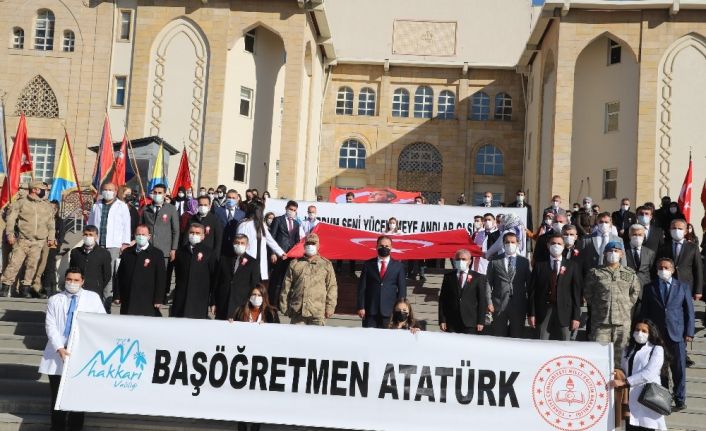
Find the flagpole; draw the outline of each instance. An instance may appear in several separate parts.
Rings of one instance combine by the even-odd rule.
[[[73,152],[71,148],[70,139],[67,131],[65,127],[64,128],[66,141],[70,159],[74,173],[74,178],[76,182],[78,193],[82,216],[85,223],[88,220],[84,211],[84,205],[80,183],[78,176],[74,159]]]
[[[127,142],[128,146],[128,150],[131,152],[132,156],[130,159],[138,179],[139,184],[141,189],[142,198],[146,197],[144,186],[139,170],[139,166],[137,165],[133,147],[132,146],[131,141],[129,137],[128,130],[126,123],[123,120],[124,126],[124,132]]]
[[[4,153],[2,162],[5,168],[5,178],[8,179],[9,177],[9,167],[7,161],[8,154],[7,137],[6,119],[5,110],[5,98],[8,93],[4,92],[0,101],[2,105],[2,121],[3,131]],[[6,182],[7,187],[4,187],[8,190],[3,190],[3,192],[7,192],[7,203],[10,204],[10,192],[9,181]]]

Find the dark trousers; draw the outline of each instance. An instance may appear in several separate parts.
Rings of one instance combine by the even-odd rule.
[[[684,340],[678,342],[674,342],[670,340],[665,340],[665,345],[672,357],[670,364],[669,363],[673,384],[673,394],[676,401],[685,401],[686,397],[686,384],[685,380],[686,374],[686,344]],[[668,387],[668,376],[662,376],[662,385]]]
[[[389,324],[390,320],[390,316],[374,315],[368,314],[367,311],[365,317],[362,322],[362,326],[365,328],[387,328]]]
[[[278,259],[274,265],[270,278],[269,276],[268,291],[269,301],[274,307],[278,307],[280,294],[284,280],[290,261],[289,259],[286,260]]]
[[[56,402],[61,376],[59,375],[48,375],[51,393],[51,405],[50,409],[51,417],[51,431],[79,431],[83,429],[84,419],[84,413],[78,412],[67,412],[54,409]]]
[[[460,317],[456,318],[458,319],[453,319],[446,322],[447,328],[447,332],[451,333],[468,334],[479,334],[476,326],[465,326],[462,321]]]
[[[556,305],[552,305],[548,310],[541,322],[537,322],[539,325],[539,331],[540,339],[545,340],[553,339],[563,341],[570,341],[570,334],[569,327],[560,326]]]
[[[509,306],[503,310],[497,310],[493,317],[493,322],[490,328],[490,334],[496,336],[504,337],[521,338],[525,327],[525,316],[526,314],[521,307],[513,308]]]
[[[626,431],[655,431],[655,429],[637,426],[635,425],[631,425],[628,420],[626,423]]]
[[[169,254],[165,257],[166,271],[166,284],[164,300],[163,304],[167,304],[169,295],[170,294],[172,278],[174,270],[174,263],[170,261]]]

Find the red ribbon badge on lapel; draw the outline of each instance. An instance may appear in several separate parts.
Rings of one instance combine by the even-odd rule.
[[[149,265],[151,261],[149,260],[151,259],[145,259],[144,262],[144,266],[146,269]]]
[[[203,258],[203,253],[199,252],[197,255],[197,261],[200,262]]]

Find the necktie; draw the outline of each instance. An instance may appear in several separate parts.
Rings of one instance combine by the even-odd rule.
[[[674,247],[674,262],[676,263],[678,260],[680,256],[681,248],[682,244],[678,242],[675,242]]]
[[[516,272],[516,257],[514,256],[509,256],[508,259],[508,273],[510,280],[513,280]]]
[[[463,288],[464,282],[464,273],[460,271],[459,272],[458,279],[460,288]]]
[[[599,247],[599,264],[603,265],[603,254],[605,247],[607,244],[608,237],[604,235],[605,236],[601,236],[601,239]]]
[[[550,277],[550,281],[549,302],[555,304],[557,300],[557,275],[558,271],[559,261],[555,259],[552,263],[552,272]]]
[[[640,254],[637,248],[634,249],[634,253],[635,269],[638,270],[639,270],[641,264],[640,259]]]
[[[662,281],[660,284],[661,295],[664,303],[666,304],[668,293],[668,286],[666,282]]]
[[[227,216],[228,221],[232,221],[233,217],[233,212],[232,210],[228,210],[228,218]]]
[[[71,300],[68,311],[66,323],[63,336],[68,338],[70,334],[72,325],[73,317],[76,309],[77,303],[77,296],[72,294]]]
[[[382,279],[384,276],[386,272],[386,267],[387,265],[385,260],[381,260],[380,267],[380,278]]]
[[[288,224],[288,231],[291,233],[293,229],[293,223],[291,218],[287,218]]]
[[[235,274],[239,266],[240,260],[241,259],[240,257],[236,257],[235,263],[234,265],[233,274]]]

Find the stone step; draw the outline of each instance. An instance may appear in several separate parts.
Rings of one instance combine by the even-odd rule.
[[[45,310],[26,310],[4,309],[0,308],[0,321],[7,322],[23,322],[44,323],[45,319]]]
[[[12,335],[0,334],[0,345],[6,348],[19,349],[23,348],[33,350],[44,350],[47,342],[47,335]]]
[[[4,321],[0,321],[0,335],[46,335],[45,330],[44,322],[22,322]]]
[[[2,394],[10,394],[26,396],[48,396],[50,393],[49,385],[47,380],[42,381],[38,380],[12,379],[0,378],[0,387],[2,391]]]

